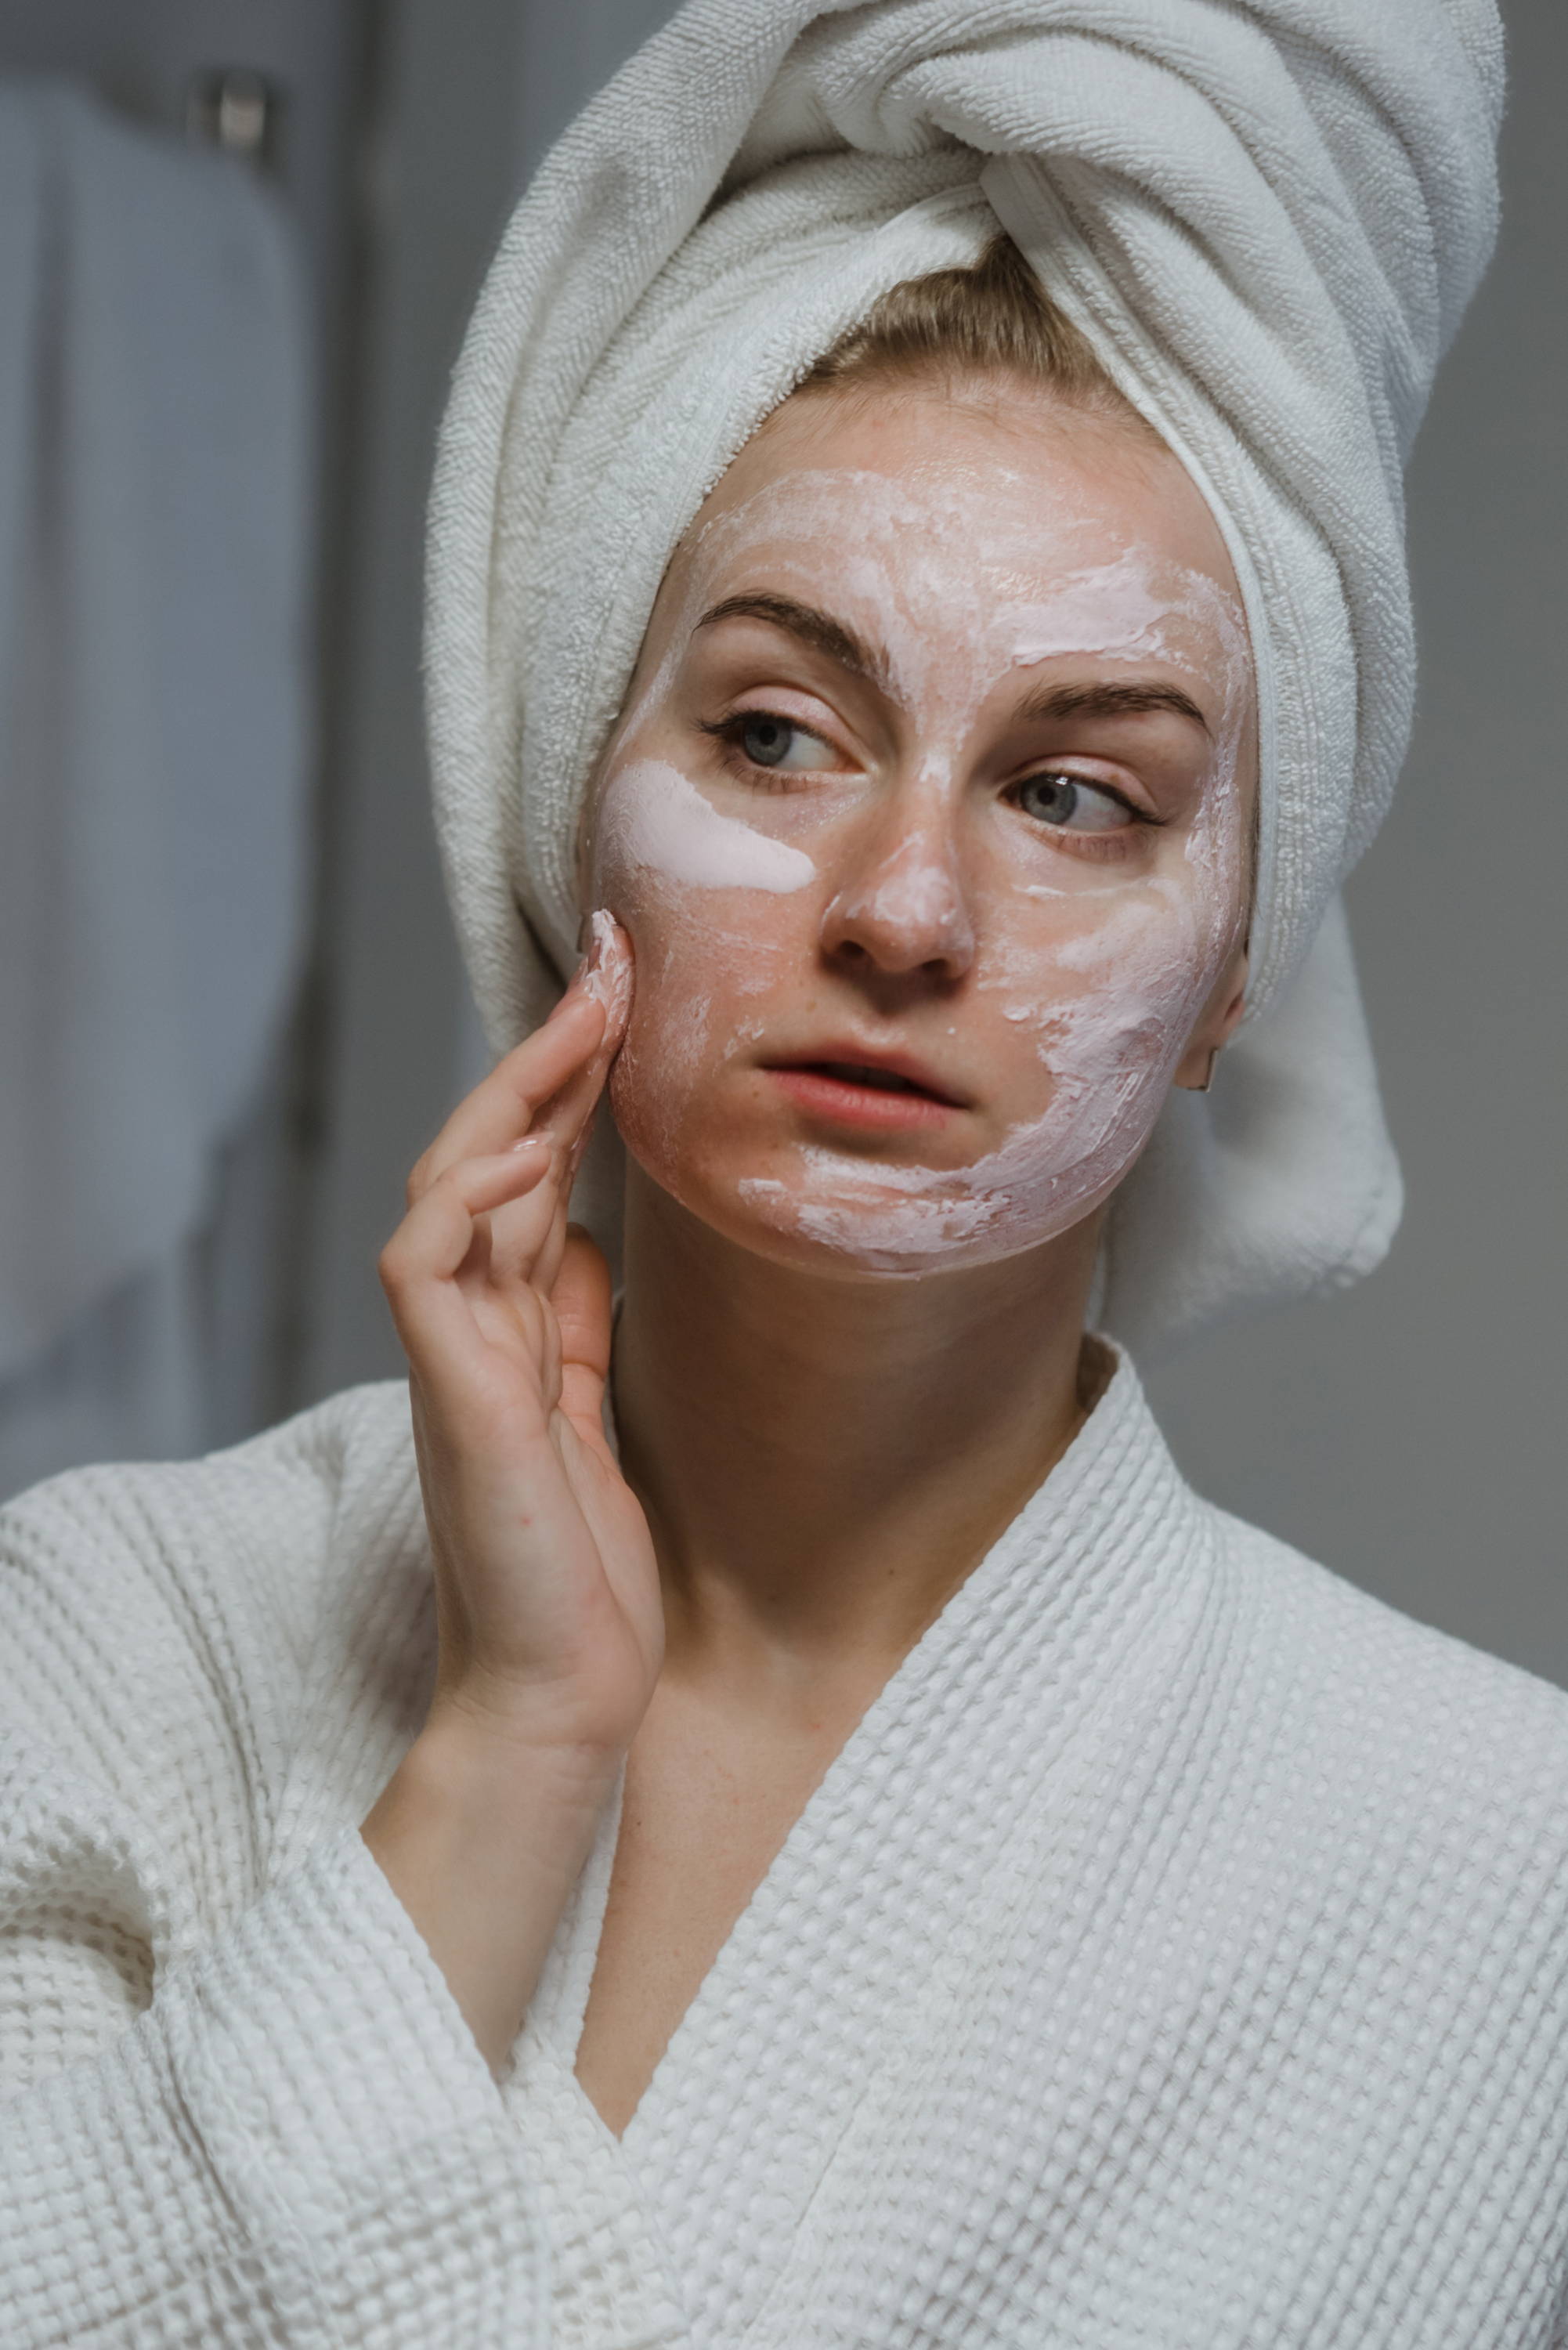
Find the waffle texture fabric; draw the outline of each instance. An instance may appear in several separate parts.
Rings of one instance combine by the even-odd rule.
[[[1402,520],[1402,469],[1439,359],[1492,248],[1502,47],[1493,0],[688,0],[558,142],[505,232],[458,363],[431,513],[427,673],[437,816],[450,892],[478,1002],[498,1051],[542,1017],[576,951],[576,822],[672,548],[739,447],[823,351],[894,282],[973,258],[1001,224],[1192,474],[1231,549],[1253,639],[1262,723],[1262,828],[1249,1014],[1210,1097],[1178,1097],[1120,1195],[1109,1231],[1104,1319],[1142,1354],[1255,1305],[1347,1282],[1384,1254],[1402,1204],[1398,1171],[1384,1123],[1336,891],[1384,813],[1407,743],[1414,670]],[[615,1167],[598,1169],[588,1220],[614,1251]]]
[[[608,1805],[506,2072],[493,2081],[423,1944],[357,1831],[424,1713],[434,1655],[431,1573],[403,1389],[362,1388],[205,1463],[71,1471],[0,1514],[4,1754],[0,1834],[0,2336],[8,2350],[1545,2350],[1568,2339],[1568,1697],[1395,1612],[1198,1499],[1178,1476],[1124,1359],[1067,1453],[889,1680],[819,1784],[690,2007],[621,2140],[604,2128],[572,2072],[613,1857],[618,1801]]]

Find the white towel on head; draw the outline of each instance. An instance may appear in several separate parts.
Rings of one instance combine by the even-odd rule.
[[[1401,469],[1438,361],[1491,250],[1502,45],[1491,0],[900,0],[826,8],[797,0],[690,0],[566,132],[511,222],[458,366],[431,502],[428,681],[439,830],[456,919],[492,1043],[504,1046],[546,1007],[576,942],[573,846],[584,783],[621,699],[663,568],[696,508],[745,439],[828,344],[894,282],[976,255],[1000,221],[1206,494],[1235,560],[1258,660],[1262,768],[1260,867],[1248,1017],[1210,1097],[1174,1099],[1118,1198],[1109,1233],[1106,1320],[1144,1349],[1260,1301],[1338,1284],[1380,1259],[1398,1218],[1399,1181],[1381,1113],[1336,890],[1385,811],[1407,734],[1414,663],[1403,546]]]

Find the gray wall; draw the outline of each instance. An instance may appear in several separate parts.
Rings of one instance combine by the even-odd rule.
[[[1568,813],[1553,720],[1563,652],[1565,294],[1568,153],[1558,105],[1568,82],[1568,12],[1559,0],[1511,0],[1513,97],[1505,146],[1505,228],[1497,263],[1442,379],[1411,477],[1411,536],[1424,650],[1420,722],[1398,807],[1351,889],[1369,1008],[1411,1197],[1406,1226],[1386,1268],[1347,1297],[1293,1310],[1206,1343],[1153,1380],[1157,1404],[1182,1460],[1201,1487],[1415,1614],[1568,1682],[1568,1615],[1561,1563],[1568,1263],[1559,1211],[1565,1151],[1561,953]],[[323,1109],[330,1149],[315,1230],[303,1394],[399,1367],[373,1262],[398,1212],[402,1176],[474,1064],[473,1036],[441,897],[426,804],[416,679],[420,514],[445,374],[480,271],[524,167],[587,90],[664,11],[656,0],[572,9],[498,0],[402,0],[383,68],[379,227],[360,457],[358,610],[345,689],[343,816],[335,854],[337,1012]]]
[[[1568,629],[1568,152],[1561,106],[1568,83],[1568,12],[1559,0],[1505,0],[1512,90],[1503,147],[1504,227],[1496,260],[1442,373],[1409,476],[1409,528],[1422,649],[1417,730],[1393,814],[1351,884],[1349,901],[1390,1119],[1408,1186],[1406,1222],[1386,1267],[1354,1291],[1214,1339],[1151,1381],[1161,1418],[1186,1468],[1203,1490],[1415,1615],[1567,1683],[1568,1248],[1563,1239],[1568,1100],[1563,945],[1568,920],[1568,751],[1560,714]]]

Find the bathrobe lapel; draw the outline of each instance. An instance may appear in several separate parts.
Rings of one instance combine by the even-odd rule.
[[[607,2131],[570,2075],[613,1859],[615,1818],[607,1822],[552,1953],[529,2022],[535,2084],[554,2065],[556,2114],[569,2116],[576,2157],[602,2179],[602,2209],[622,2201],[627,2241],[661,2248],[661,2290],[685,2308],[692,2342],[732,2350],[753,2325],[771,2335],[773,2299],[860,2117],[919,2073],[930,2044],[981,1995],[996,1933],[1019,1898],[1015,1873],[1028,1853],[1031,1907],[1091,1898],[1094,1859],[1075,1834],[1077,1789],[1107,1768],[1107,1749],[1129,1711],[1145,1709],[1201,1634],[1212,1575],[1202,1518],[1155,1431],[1130,1367],[1122,1363],[1068,1452],[894,1675],[826,1773],[689,2008],[621,2141]],[[567,2245],[557,2244],[557,2293],[583,2290]],[[621,2329],[583,2340],[643,2340]]]

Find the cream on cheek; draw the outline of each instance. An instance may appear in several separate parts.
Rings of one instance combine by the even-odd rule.
[[[690,779],[667,761],[644,757],[618,768],[609,781],[599,817],[605,863],[651,873],[674,889],[759,889],[771,893],[792,892],[815,879],[816,868],[806,853],[716,809]]]
[[[1220,703],[1220,720],[1195,819],[1136,877],[1020,837],[1013,864],[971,906],[933,827],[847,884],[833,905],[942,943],[965,964],[976,1007],[992,1007],[973,1033],[992,1066],[1001,1059],[981,1031],[1000,1017],[1012,1057],[1027,1039],[1036,1074],[1015,1087],[1028,1104],[998,1147],[961,1168],[933,1168],[804,1144],[781,1172],[740,1177],[738,1197],[763,1223],[869,1269],[905,1274],[1012,1253],[1069,1228],[1107,1195],[1147,1140],[1191,1028],[1237,941],[1244,884],[1244,820],[1238,770],[1250,693],[1250,653],[1241,611],[1213,579],[1126,546],[1107,558],[1105,526],[1062,498],[1049,524],[1004,478],[948,474],[911,485],[877,473],[789,474],[709,526],[668,656],[627,729],[656,710],[714,579],[762,570],[773,588],[845,615],[888,651],[929,794],[960,789],[960,759],[984,700],[1011,671],[1069,653],[1184,671]],[[660,971],[639,972],[639,1012],[616,1083],[616,1108],[629,1144],[678,1192],[681,1121],[704,1073],[758,1030],[746,1021],[731,1039],[712,1035],[714,955],[723,960],[726,994],[800,985],[800,941],[769,950],[750,891],[791,891],[815,878],[810,793],[758,799],[753,825],[722,814],[678,769],[643,760],[612,774],[600,820],[605,869],[655,893],[660,909]]]
[[[983,984],[1001,994],[1002,1018],[1033,1041],[1043,1080],[1044,1107],[1014,1122],[997,1149],[956,1170],[879,1163],[817,1145],[805,1146],[799,1180],[746,1177],[738,1188],[766,1221],[870,1269],[909,1276],[947,1265],[993,1260],[1048,1241],[1084,1219],[1116,1188],[1149,1137],[1191,1027],[1225,959],[1204,951],[1221,925],[1207,922],[1184,883],[1159,881],[1101,892],[1108,904],[1049,950],[1033,942],[994,941]]]
[[[680,770],[664,760],[633,756],[610,767],[598,808],[594,869],[595,903],[614,905],[630,928],[637,947],[637,983],[627,1037],[610,1076],[611,1102],[626,1143],[666,1188],[681,1196],[682,1144],[694,1096],[713,1072],[721,1006],[729,1020],[716,1055],[721,1063],[744,1047],[755,1024],[733,1020],[734,997],[763,997],[799,964],[798,947],[769,933],[767,900],[791,895],[816,879],[817,868],[806,852],[721,812]]]

